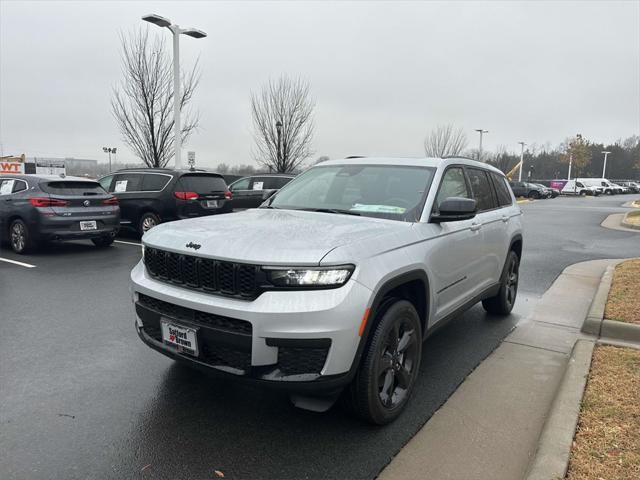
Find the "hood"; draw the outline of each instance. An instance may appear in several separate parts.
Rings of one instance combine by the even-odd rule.
[[[331,251],[342,246],[355,244],[371,238],[397,234],[410,230],[411,223],[347,215],[294,210],[252,209],[241,212],[209,216],[161,224],[146,233],[142,240],[145,245],[173,251],[246,263],[265,265],[316,265]],[[187,244],[200,245],[198,249],[186,248]]]

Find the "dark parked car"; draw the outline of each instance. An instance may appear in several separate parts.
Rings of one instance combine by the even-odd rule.
[[[233,195],[232,205],[234,209],[240,209],[257,208],[267,199],[294,178],[294,175],[276,174],[264,174],[252,176],[242,178],[232,183],[229,187]]]
[[[25,253],[46,241],[55,240],[90,239],[97,246],[103,247],[111,244],[119,228],[120,212],[117,198],[109,194],[94,180],[74,177],[12,174],[0,176],[0,218],[1,240],[8,241],[16,253]]]
[[[518,197],[524,197],[536,199],[544,198],[548,195],[544,188],[531,183],[515,181],[516,182],[509,182],[515,196]]]
[[[544,184],[534,183],[536,184],[532,184],[541,188],[545,191],[546,195],[544,195],[548,198],[555,198],[560,195],[560,191],[557,189],[543,185]]]
[[[106,190],[116,196],[120,202],[122,226],[134,228],[141,235],[151,228],[162,222],[230,212],[231,208],[230,200],[231,194],[222,176],[218,174],[201,171],[164,169],[128,169],[118,171],[100,178],[99,182]]]

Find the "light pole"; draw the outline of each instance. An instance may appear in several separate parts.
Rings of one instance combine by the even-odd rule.
[[[522,181],[522,177],[523,161],[524,147],[526,144],[525,142],[519,141],[521,142],[517,142],[521,145],[521,152],[520,161],[519,172],[518,181],[520,182]]]
[[[281,153],[281,131],[283,126],[280,120],[278,120],[276,124],[277,136],[277,168],[279,169],[283,167],[282,162]]]
[[[487,130],[479,129],[475,129],[476,132],[479,132],[480,136],[479,137],[479,146],[478,157],[478,161],[483,161],[481,160],[482,148],[482,144],[483,134],[488,132]]]
[[[161,16],[154,14],[150,14],[142,17],[142,20],[149,22],[158,26],[167,28],[173,33],[173,76],[174,86],[173,90],[174,112],[174,144],[175,168],[178,169],[182,168],[181,161],[181,103],[180,80],[179,51],[179,38],[181,34],[185,34],[194,38],[202,38],[208,35],[204,32],[195,28],[182,29],[176,24],[172,24],[170,20]]]
[[[111,156],[112,152],[115,156],[117,148],[115,147],[103,147],[103,151],[104,153],[108,153],[109,157],[109,172],[113,171],[112,170],[111,161]]]
[[[609,151],[602,151],[601,153],[605,154],[604,155],[604,160],[603,169],[602,178],[605,178],[606,167],[607,163],[607,157],[609,153],[612,153]]]

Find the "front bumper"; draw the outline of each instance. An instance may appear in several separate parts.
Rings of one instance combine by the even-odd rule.
[[[341,288],[325,290],[289,291],[266,291],[253,301],[212,295],[161,282],[149,276],[141,261],[131,272],[133,299],[136,311],[136,329],[141,339],[151,347],[168,356],[236,377],[284,387],[296,391],[331,391],[349,382],[355,370],[353,366],[360,340],[359,329],[363,315],[372,297],[370,290],[352,279]],[[162,342],[160,324],[162,319],[198,329],[199,356],[195,357],[179,352]]]

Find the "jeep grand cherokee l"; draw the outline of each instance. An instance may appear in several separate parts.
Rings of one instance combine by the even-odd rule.
[[[328,408],[340,392],[358,415],[373,423],[383,424],[394,420],[405,407],[418,376],[423,340],[437,328],[481,300],[488,313],[509,315],[516,299],[522,243],[521,212],[503,174],[492,166],[461,158],[433,159],[358,158],[323,162],[295,178],[259,209],[163,224],[143,236],[143,258],[131,274],[137,333],[148,346],[172,358],[233,377],[288,388],[296,405],[319,410]]]

